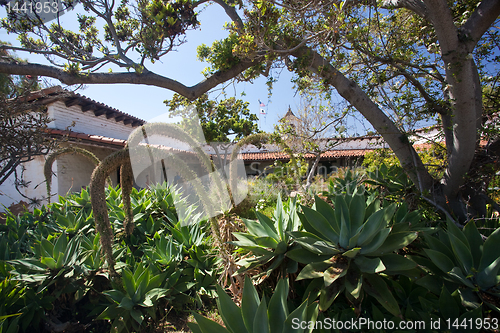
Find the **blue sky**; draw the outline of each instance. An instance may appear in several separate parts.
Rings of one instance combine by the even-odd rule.
[[[223,28],[224,23],[227,19],[225,13],[219,6],[211,5],[204,9],[198,18],[202,25],[196,30],[187,33],[187,42],[155,64],[146,66],[151,70],[179,81],[186,85],[194,85],[203,79],[202,70],[208,65],[196,59],[196,47],[203,43],[211,45],[213,41],[224,38],[228,34]],[[235,85],[228,86],[225,90],[229,97],[234,96],[249,102],[250,111],[258,115],[260,128],[265,131],[272,131],[277,120],[287,112],[289,104],[294,111],[300,104],[300,98],[293,88],[291,73],[284,70],[280,73],[279,81],[274,84],[272,96],[268,97],[266,78],[262,77],[251,83],[242,82]],[[163,101],[172,97],[173,92],[165,89],[152,86],[119,84],[88,85],[77,91],[81,94],[137,117],[147,120],[157,117],[165,113],[167,109]],[[48,64],[44,57],[19,52],[17,56],[35,62]],[[82,7],[77,7],[75,11],[65,14],[62,18],[63,24],[70,24],[70,26],[76,22],[76,12]],[[4,31],[0,29],[0,40],[7,41],[15,45],[19,45],[15,35],[9,35]],[[266,106],[267,115],[263,116],[259,114],[259,98]],[[0,17],[6,17],[5,9],[0,6]],[[50,80],[54,84],[61,84],[56,80]],[[217,96],[216,92],[212,96]],[[246,96],[241,96],[242,92]],[[108,67],[103,70],[107,71]]]

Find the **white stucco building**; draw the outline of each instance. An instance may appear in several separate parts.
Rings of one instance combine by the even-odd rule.
[[[124,147],[129,134],[137,127],[145,123],[142,119],[137,118],[76,93],[66,91],[57,85],[32,94],[29,101],[36,100],[46,104],[48,116],[52,120],[49,125],[49,135],[56,138],[65,138],[61,146],[75,146],[83,148],[92,152],[101,160],[113,152]],[[52,192],[52,197],[78,191],[89,184],[91,174],[95,166],[90,160],[83,156],[75,154],[69,154],[60,157],[53,163]],[[47,192],[43,170],[46,156],[38,156],[33,160],[23,164],[20,168],[24,168],[23,179],[29,186],[21,189],[22,193],[29,198],[44,199],[41,203],[46,203]],[[28,202],[15,188],[13,176],[0,186],[0,211],[20,201]],[[111,176],[114,186],[118,180],[118,172],[114,172]]]

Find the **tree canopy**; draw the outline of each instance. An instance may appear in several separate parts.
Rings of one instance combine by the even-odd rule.
[[[174,1],[144,0],[137,2],[122,1],[119,5],[105,0],[94,1],[82,0],[85,13],[79,16],[79,31],[70,31],[55,22],[47,25],[32,19],[19,20],[9,17],[1,23],[9,32],[18,34],[23,45],[19,48],[4,46],[0,48],[45,54],[53,65],[26,64],[7,59],[0,61],[0,73],[27,74],[54,77],[67,84],[118,83],[148,84],[169,89],[192,101],[221,83],[231,79],[250,80],[259,75],[267,75],[276,67],[286,67],[297,75],[295,81],[299,89],[317,89],[326,96],[335,91],[346,100],[351,108],[362,114],[391,147],[407,173],[425,198],[455,220],[464,222],[472,216],[483,215],[485,203],[494,204],[467,174],[472,175],[471,168],[478,165],[472,162],[480,156],[482,163],[490,164],[500,157],[495,149],[480,148],[480,138],[495,141],[495,131],[487,138],[481,136],[493,116],[490,106],[498,91],[498,49],[500,45],[497,24],[500,8],[500,0],[451,1],[439,0],[385,0],[376,2],[279,0],[249,2],[213,1],[213,5],[221,6],[228,15],[230,36],[209,46],[199,46],[199,58],[210,63],[205,80],[191,87],[148,70],[148,63],[167,57],[169,52],[184,41],[185,31],[197,27],[196,13],[206,1],[178,0]],[[447,152],[447,165],[443,178],[437,179],[431,175],[408,139],[412,126],[421,119],[435,119],[441,127]],[[123,72],[103,73],[101,68],[110,62],[123,68]],[[98,32],[99,26],[104,28],[104,39]]]
[[[199,121],[207,142],[230,142],[258,132],[258,127],[256,122],[258,119],[255,114],[251,114],[248,108],[249,103],[232,97],[219,101],[210,100],[206,94],[192,102],[187,98],[174,93],[173,99],[164,101],[169,108],[171,116],[183,116],[184,121],[189,121],[188,117],[189,113],[187,107],[192,106],[195,108]]]

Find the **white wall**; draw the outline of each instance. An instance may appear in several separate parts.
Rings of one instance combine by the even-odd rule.
[[[98,135],[118,139],[127,140],[129,135],[134,129],[130,124],[125,126],[123,122],[116,122],[114,118],[107,119],[105,113],[97,118],[92,111],[82,112],[80,106],[76,105],[68,108],[62,101],[58,101],[48,106],[48,114],[49,118],[54,120],[47,127],[64,130],[69,126],[71,131],[94,135]]]
[[[25,169],[22,179],[27,182],[30,182],[27,188],[22,188],[21,190],[23,194],[31,198],[35,198],[39,199],[47,197],[45,179],[43,173],[43,167],[46,159],[42,156],[38,156],[33,160],[23,164]],[[27,202],[28,200],[20,195],[15,188],[14,183],[14,177],[13,175],[4,182],[0,188],[0,202],[1,204],[0,211],[5,211],[5,207],[8,207],[21,201],[21,200]],[[52,180],[52,188],[57,188],[58,184],[58,180],[54,177]],[[21,165],[17,170],[19,177],[21,174]],[[45,204],[48,201],[44,200],[41,204]],[[53,171],[55,171],[57,167],[53,166]]]
[[[57,172],[57,176],[53,176],[53,182],[56,177],[58,180],[58,184],[52,186],[52,193],[57,190],[57,194],[63,196],[69,193],[80,192],[81,188],[89,185],[91,175],[96,166],[90,161],[92,160],[78,154],[69,154],[59,157],[54,163]],[[75,145],[81,148],[91,151],[93,153],[101,160],[116,150],[86,145]],[[117,182],[117,172],[115,169],[110,175],[114,186]]]

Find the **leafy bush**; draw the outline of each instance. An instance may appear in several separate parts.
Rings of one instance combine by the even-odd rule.
[[[177,194],[163,185],[150,190],[132,191],[131,200],[136,228],[129,237],[122,232],[125,215],[122,208],[120,189],[110,188],[106,190],[110,219],[115,232],[113,248],[118,277],[111,276],[103,258],[87,191],[59,198],[57,202],[20,216],[8,216],[5,225],[0,226],[0,275],[3,288],[0,292],[0,302],[9,306],[0,308],[0,327],[5,330],[40,331],[44,326],[52,330],[72,329],[104,331],[109,330],[120,331],[139,330],[157,325],[166,315],[168,308],[175,306],[180,310],[185,304],[191,308],[203,306],[203,299],[208,300],[215,296],[219,259],[215,257],[211,239],[205,231],[208,226],[206,220],[191,226],[182,227],[172,203],[172,197]]]
[[[235,304],[222,288],[218,287],[218,309],[224,323],[225,327],[198,314],[194,314],[197,323],[192,323],[188,324],[194,333],[218,332],[225,333],[248,333],[257,332],[262,333],[295,332],[300,333],[313,331],[308,329],[298,328],[294,329],[294,323],[299,322],[303,322],[314,321],[318,315],[318,307],[316,303],[312,303],[306,299],[298,307],[291,311],[287,300],[288,296],[288,281],[280,279],[277,284],[273,294],[267,304],[265,296],[260,299],[256,290],[249,278],[246,278],[243,290],[243,294],[240,308]]]
[[[437,276],[442,278],[446,281],[453,283],[453,289],[458,290],[463,306],[477,308],[483,303],[500,313],[500,290],[499,286],[500,280],[500,238],[500,228],[484,239],[477,229],[475,224],[472,220],[461,230],[449,221],[447,231],[439,231],[438,237],[430,236],[425,238],[429,247],[423,250],[432,263],[422,262]]]
[[[289,232],[297,231],[302,227],[297,212],[297,207],[295,199],[290,199],[284,205],[279,195],[272,219],[257,211],[258,221],[242,219],[249,232],[234,232],[233,234],[238,240],[230,243],[242,249],[254,253],[252,257],[242,259],[236,264],[242,267],[238,271],[238,274],[255,268],[262,267],[262,272],[254,276],[254,278],[269,277],[273,270],[278,269],[280,276],[284,276],[289,273],[294,274],[298,268],[298,262],[294,260],[291,254],[301,250],[292,247],[293,240],[290,236]]]
[[[409,214],[395,214],[397,208],[395,203],[380,209],[379,204],[373,195],[366,199],[363,187],[359,187],[351,194],[335,195],[335,210],[329,204],[317,197],[313,208],[302,207],[303,212],[300,216],[305,230],[291,233],[295,241],[305,249],[320,256],[302,269],[296,280],[321,278],[324,282],[320,295],[320,307],[322,311],[327,310],[339,294],[345,291],[346,297],[355,303],[362,298],[364,292],[375,298],[388,311],[396,316],[400,316],[400,309],[386,283],[379,273],[392,274],[400,274],[417,266],[414,262],[394,252],[408,245],[417,238],[417,233],[409,228],[405,222]],[[325,261],[324,256],[329,257]]]

